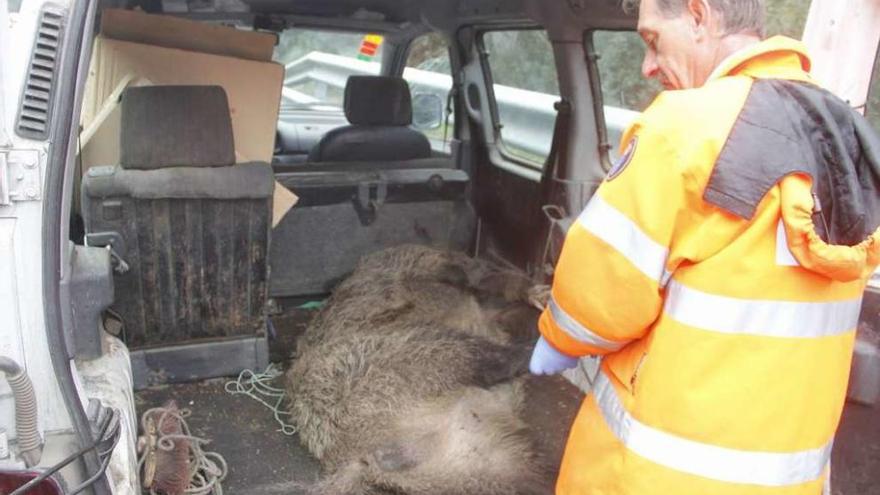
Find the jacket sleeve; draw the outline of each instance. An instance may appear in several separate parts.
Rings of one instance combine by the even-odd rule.
[[[628,149],[568,232],[556,269],[549,302],[539,321],[540,332],[557,350],[571,356],[600,355],[616,351],[630,342],[643,336],[662,310],[662,290],[677,262],[671,261],[669,254],[680,216],[685,214],[686,178],[674,136],[661,129],[652,130],[648,125],[636,122],[627,132],[622,141]]]

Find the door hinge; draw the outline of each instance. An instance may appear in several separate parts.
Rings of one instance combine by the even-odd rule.
[[[41,187],[42,183],[39,162],[39,152],[35,150],[0,150],[0,206],[6,206],[11,205],[13,201],[36,201],[41,199]]]

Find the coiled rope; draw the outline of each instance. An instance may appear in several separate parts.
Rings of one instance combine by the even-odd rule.
[[[215,452],[205,452],[202,448],[209,440],[192,435],[185,419],[191,412],[187,409],[158,407],[147,410],[142,416],[141,425],[145,433],[149,431],[148,418],[152,415],[158,415],[155,430],[158,437],[156,447],[169,453],[175,449],[175,440],[182,440],[188,445],[189,457],[188,485],[184,493],[194,495],[223,495],[221,483],[229,470],[225,459],[219,454]],[[164,421],[174,419],[180,423],[181,434],[163,434]],[[146,449],[138,460],[139,471],[143,469],[148,452]],[[155,491],[151,489],[149,494],[156,495]]]
[[[285,421],[284,416],[290,416],[290,412],[284,410],[283,403],[286,397],[285,390],[269,384],[284,373],[272,363],[261,373],[256,373],[251,370],[243,370],[236,380],[230,381],[225,384],[225,390],[231,395],[245,395],[259,402],[272,411],[276,421],[280,426],[277,431],[289,436],[294,435],[297,431],[295,426]]]

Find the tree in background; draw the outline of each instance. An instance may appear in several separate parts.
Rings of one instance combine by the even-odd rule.
[[[779,35],[783,35],[798,39],[801,39],[809,8],[810,1],[806,0],[767,0],[766,5],[766,26],[767,36]]]
[[[866,108],[866,115],[868,119],[872,124],[876,130],[880,131],[880,57],[878,57],[873,68],[873,75]]]
[[[407,66],[415,68],[449,75],[451,73],[447,42],[441,33],[430,33],[419,37],[411,43],[407,59]]]
[[[644,55],[644,45],[639,35],[630,31],[597,31],[592,34],[593,47],[596,57],[604,104],[643,112],[662,89],[658,82],[644,78],[641,73],[641,66]]]
[[[510,30],[506,31],[491,31],[484,34],[483,43],[488,55],[494,84],[502,85],[554,95],[559,95],[558,83],[552,47],[544,30]]]
[[[277,62],[286,65],[312,52],[320,52],[356,58],[364,35],[360,33],[347,33],[334,31],[309,30],[294,28],[285,30],[280,33],[278,43],[274,51],[273,59]],[[374,56],[375,60],[380,60],[382,45]]]

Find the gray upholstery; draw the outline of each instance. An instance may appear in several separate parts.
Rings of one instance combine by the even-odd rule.
[[[94,198],[121,196],[143,199],[260,199],[271,198],[274,190],[274,180],[270,165],[258,162],[233,166],[207,169],[203,168],[180,167],[148,171],[144,170],[127,170],[116,167],[94,167],[89,170],[83,185],[85,194]]]
[[[265,340],[265,303],[268,296],[268,255],[274,175],[269,163],[234,164],[233,136],[225,94],[220,87],[171,86],[128,89],[123,96],[123,127],[120,139],[122,165],[91,168],[83,179],[83,211],[86,227],[86,242],[90,245],[110,245],[120,260],[114,275],[115,299],[111,307],[125,322],[125,341],[131,348],[171,346],[230,338]]]
[[[225,91],[220,86],[150,86],[127,89],[123,95],[120,140],[120,165],[126,169],[154,169],[178,166],[197,167],[231,166],[235,161],[231,120]]]
[[[350,76],[346,84],[344,105],[346,117],[352,125],[335,129],[327,133],[309,153],[309,162],[345,161],[395,161],[427,158],[432,155],[429,140],[421,133],[408,127],[411,122],[412,113],[409,89],[406,81],[398,77],[372,76]]]
[[[420,159],[395,161],[329,162],[304,162],[293,166],[287,165],[273,166],[276,174],[308,172],[356,171],[358,172],[373,171],[406,170],[411,169],[455,169],[455,163],[447,157],[433,157]]]
[[[290,211],[273,231],[270,255],[271,269],[270,294],[275,297],[300,297],[328,293],[340,281],[354,269],[359,259],[366,254],[396,245],[416,243],[444,249],[463,251],[470,247],[475,223],[475,213],[468,202],[458,198],[452,200],[396,203],[385,204],[379,209],[375,222],[364,226],[350,202],[332,205],[298,206]]]

